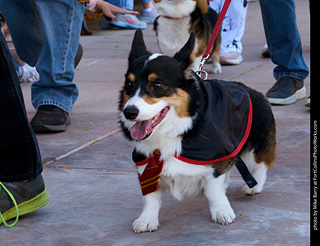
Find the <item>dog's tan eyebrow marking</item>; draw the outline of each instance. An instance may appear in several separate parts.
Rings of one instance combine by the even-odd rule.
[[[135,78],[136,79],[134,74],[130,73],[129,72],[128,78],[131,82],[135,82]]]
[[[148,81],[154,81],[158,79],[158,76],[154,73],[152,73],[148,75]]]
[[[155,104],[162,100],[163,101],[167,102],[172,105],[173,105],[176,111],[177,115],[181,118],[186,117],[190,117],[190,115],[188,109],[189,103],[190,97],[189,99],[189,94],[183,90],[179,88],[177,89],[177,93],[171,96],[167,97],[154,98],[149,96],[145,95],[142,96],[143,100],[150,105]]]

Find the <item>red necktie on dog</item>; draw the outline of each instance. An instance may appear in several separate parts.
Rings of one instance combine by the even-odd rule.
[[[163,161],[159,161],[160,157],[161,154],[159,150],[155,150],[146,167],[139,179],[141,187],[142,193],[144,195],[146,195],[155,191],[159,189],[158,188],[160,178],[162,171],[163,165]]]

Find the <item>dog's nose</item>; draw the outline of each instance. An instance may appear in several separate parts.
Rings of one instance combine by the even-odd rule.
[[[124,111],[125,112],[123,112],[125,116],[127,119],[132,120],[136,119],[136,117],[137,117],[139,113],[139,109],[135,106],[127,106]]]

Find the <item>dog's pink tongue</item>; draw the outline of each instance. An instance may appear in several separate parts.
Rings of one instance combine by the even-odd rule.
[[[141,140],[145,138],[149,132],[148,131],[152,123],[152,120],[148,120],[148,121],[137,122],[134,126],[131,127],[130,132],[131,137],[135,140]]]

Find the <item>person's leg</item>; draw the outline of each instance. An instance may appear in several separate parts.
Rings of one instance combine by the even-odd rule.
[[[140,20],[146,23],[151,24],[152,24],[159,14],[158,14],[156,9],[154,8],[153,1],[151,0],[141,0],[142,8],[143,6],[141,17],[140,15]]]
[[[304,80],[309,74],[309,70],[303,58],[302,47],[299,32],[296,23],[295,6],[293,0],[281,1],[283,0],[259,0],[261,9],[265,33],[270,54],[273,63],[277,65],[274,70],[273,74],[277,82],[269,90],[266,95],[270,103],[275,104],[288,104],[295,103],[297,99],[305,98],[306,94],[306,90],[304,86]]]
[[[12,57],[7,46],[7,44],[2,33],[0,32],[0,112],[1,116],[0,121],[0,226],[3,222],[8,228],[14,226],[18,220],[19,216],[35,211],[45,205],[49,200],[49,195],[45,188],[41,174],[42,170],[41,157],[37,141],[28,121],[25,109],[23,97],[16,71],[13,64]],[[17,219],[10,225],[6,221],[13,218]]]
[[[220,60],[221,64],[237,64],[241,63],[243,59],[241,55],[242,51],[242,45],[241,40],[244,33],[245,27],[245,22],[247,10],[247,3],[244,7],[243,1],[237,0],[232,0],[222,24],[221,31],[221,39]],[[210,1],[210,7],[214,9],[219,14],[225,1],[218,2],[220,1]]]
[[[236,34],[235,32],[234,40],[233,44],[236,46],[237,52],[241,54],[243,48],[241,40],[244,34],[245,30],[245,25],[247,12],[248,6],[248,1],[237,1],[238,15],[239,13],[238,22],[238,26]]]
[[[44,32],[42,26],[39,14],[37,8],[33,0],[26,0],[22,1],[18,0],[0,0],[0,10],[5,19],[10,31],[11,36],[20,59],[27,63],[31,66],[35,66],[36,63],[41,51],[44,36]]]
[[[286,76],[296,78],[303,81],[309,74],[309,70],[304,60],[299,32],[296,23],[295,6],[293,0],[281,1],[283,0],[260,0],[263,23],[267,42],[272,61],[277,65],[274,71],[275,80]]]
[[[118,7],[130,10],[133,10],[134,4],[132,0],[105,0],[105,1]]]
[[[0,31],[0,53],[0,109],[0,181],[13,181],[34,180],[42,171],[41,158],[36,138],[29,124],[26,114],[25,107],[18,77],[12,61],[12,58],[2,33]]]
[[[42,51],[36,65],[40,75],[40,80],[32,85],[32,100],[33,106],[37,109],[42,105],[54,105],[69,113],[78,96],[78,88],[75,82],[73,82],[74,74],[74,59],[76,55],[78,47],[84,10],[84,5],[79,4],[77,0],[64,0],[48,1],[36,0],[45,33],[44,41],[42,47]]]

